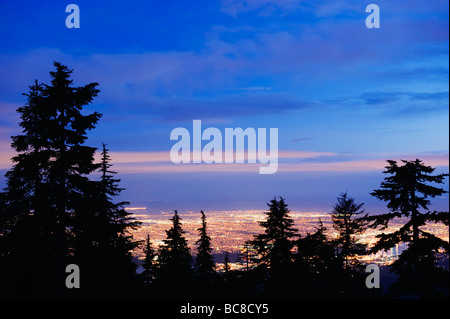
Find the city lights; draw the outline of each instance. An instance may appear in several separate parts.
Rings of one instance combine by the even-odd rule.
[[[253,235],[259,234],[262,230],[258,223],[266,218],[263,210],[240,210],[238,211],[213,211],[205,212],[207,219],[209,235],[212,241],[213,254],[224,254],[226,251],[233,254],[239,254],[244,248],[246,241],[253,239]],[[165,231],[170,228],[172,212],[149,212],[146,207],[135,207],[126,209],[132,211],[135,218],[142,222],[142,226],[133,233],[137,240],[144,240],[149,233],[153,247],[158,247],[166,237]],[[290,215],[293,219],[300,235],[304,236],[308,233],[312,233],[318,225],[320,219],[327,229],[327,234],[331,240],[336,237],[337,233],[333,228],[330,214],[325,212],[307,212],[291,211]],[[201,225],[200,212],[192,211],[180,212],[186,238],[191,249],[191,254],[196,255],[195,242],[198,236],[197,228]],[[360,261],[366,263],[376,263],[384,265],[391,264],[408,246],[404,243],[400,243],[387,251],[381,251],[375,254],[359,256]],[[449,239],[448,228],[441,224],[429,224],[422,227],[427,231],[446,241]],[[382,231],[371,229],[367,229],[359,238],[360,242],[371,247],[376,241],[375,236]],[[398,219],[383,232],[388,233],[394,231],[403,225],[405,221]],[[236,258],[230,262],[231,269],[236,269],[244,267],[243,263],[236,263]],[[223,268],[222,259],[216,260],[218,270]],[[134,253],[138,258],[142,258],[142,251],[138,248]]]

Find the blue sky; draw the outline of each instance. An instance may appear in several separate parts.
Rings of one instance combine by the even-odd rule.
[[[123,198],[135,206],[145,206],[152,210],[266,209],[265,203],[277,195],[284,196],[292,210],[330,210],[340,192],[347,191],[372,212],[385,209],[383,205],[368,194],[381,183],[386,159],[421,159],[441,172],[448,172],[449,102],[448,84],[449,56],[448,1],[383,1],[217,0],[197,1],[72,1],[80,7],[80,29],[68,29],[65,25],[67,1],[1,1],[0,6],[0,168],[2,174],[10,167],[9,137],[19,132],[16,109],[26,101],[22,95],[35,79],[48,84],[53,61],[59,61],[74,69],[73,77],[75,86],[99,81],[101,93],[85,111],[96,110],[104,114],[97,128],[89,134],[88,145],[100,147],[102,141],[108,144],[113,161],[125,188]],[[174,142],[169,139],[170,131],[179,126],[191,129],[193,119],[201,119],[204,127],[279,128],[280,167],[275,175],[261,175],[248,164],[244,169],[226,166],[185,166],[181,171],[165,158]],[[381,29],[367,29],[365,6],[375,2],[381,11]],[[435,199],[433,209],[448,209],[448,197]]]

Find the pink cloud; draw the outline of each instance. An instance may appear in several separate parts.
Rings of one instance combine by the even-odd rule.
[[[0,169],[7,169],[11,168],[12,164],[11,159],[15,154],[15,153],[11,148],[11,142],[8,140],[1,140],[0,138]],[[2,136],[0,133],[0,137]]]
[[[321,172],[333,171],[340,172],[376,171],[384,171],[385,166],[387,165],[386,160],[381,158],[379,159],[366,159],[340,162],[320,163],[283,164],[279,164],[279,172],[298,172],[300,171]],[[434,167],[447,167],[449,159],[448,155],[431,155],[419,156],[399,157],[403,159],[413,160],[417,158],[421,159],[426,165]]]
[[[352,160],[350,155],[340,154],[340,161],[337,161],[334,157],[321,162],[311,162],[283,163],[281,159],[312,159],[320,157],[326,159],[327,156],[338,156],[339,154],[330,152],[289,151],[281,150],[279,156],[278,172],[328,172],[332,171],[336,172],[383,171],[386,165],[386,159],[402,159],[413,160],[417,158],[421,159],[425,164],[434,167],[448,167],[449,154],[434,154],[400,155],[397,154],[389,156],[385,154],[374,158],[374,154],[370,154],[370,158],[364,159]],[[259,163],[228,164],[224,163],[204,164],[174,164],[170,162],[169,152],[112,152],[111,157],[116,170],[123,174],[146,173],[216,173],[224,172],[231,173],[258,173],[259,168],[268,165]],[[342,161],[342,157],[349,159]]]
[[[449,153],[405,155],[392,154],[392,155],[383,154],[378,156],[375,154],[367,154],[371,158],[352,160],[352,156],[330,152],[299,151],[279,150],[279,157],[278,172],[328,172],[332,171],[336,172],[383,171],[386,165],[386,159],[394,159],[400,161],[400,159],[413,160],[417,158],[421,159],[425,164],[434,167],[449,167]],[[219,173],[223,172],[232,173],[258,173],[260,167],[269,165],[258,163],[228,164],[224,163],[204,164],[175,164],[171,162],[169,151],[152,151],[148,152],[110,152],[111,162],[114,166],[113,169],[122,174],[157,173]],[[13,163],[9,160],[16,154],[10,147],[10,141],[0,141],[0,169],[10,169]],[[288,162],[283,162],[283,159],[316,159],[321,158],[321,162],[301,161],[296,163]],[[96,155],[98,162],[100,158],[99,154]],[[342,160],[342,158],[348,158],[348,160]],[[338,156],[340,160],[336,160]]]

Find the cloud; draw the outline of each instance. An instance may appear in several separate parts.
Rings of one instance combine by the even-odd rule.
[[[449,92],[430,92],[432,93],[424,92],[370,92],[362,94],[361,98],[369,105],[373,105],[389,103],[395,102],[400,100],[413,101],[443,101],[448,100],[449,96]]]
[[[361,154],[354,154],[330,152],[279,150],[278,157],[278,172],[355,172],[382,171],[386,165],[386,159],[398,160],[402,159],[413,160],[417,158],[423,160],[425,164],[434,167],[448,167],[449,157],[448,151],[441,151],[412,154],[379,154],[375,153]],[[143,152],[121,151],[110,151],[112,167],[121,174],[165,173],[258,173],[260,167],[269,165],[260,163],[252,164],[247,163],[239,164],[234,163],[230,164],[223,163],[219,164],[175,164],[170,161],[170,151],[153,151]],[[9,140],[0,140],[0,169],[8,169],[12,167],[11,159],[15,154],[11,148]],[[100,161],[100,155],[97,151],[96,160]]]
[[[292,139],[293,142],[308,141],[316,139],[316,137],[298,137],[300,138],[296,138]]]
[[[354,15],[362,12],[363,5],[361,5],[361,1],[351,1],[345,0],[347,1],[317,1],[313,4],[314,8],[315,16],[323,18],[329,18],[337,15],[344,14],[350,14]]]
[[[15,154],[13,150],[11,148],[11,141],[9,140],[1,139],[4,135],[2,134],[2,130],[0,130],[0,169],[7,169],[11,168],[12,164],[11,159]]]
[[[280,164],[278,171],[283,172],[298,172],[302,171],[315,172],[353,172],[376,171],[383,171],[386,165],[386,159],[376,158],[378,159],[366,159],[342,161],[313,163],[285,164]],[[447,154],[434,155],[428,154],[424,154],[416,156],[412,155],[399,157],[398,158],[412,160],[418,158],[424,161],[425,164],[434,167],[448,167],[449,155]]]
[[[239,14],[251,11],[257,11],[261,15],[269,15],[278,12],[281,14],[285,14],[293,11],[299,7],[301,1],[297,0],[221,0],[221,11],[234,17],[235,17]]]
[[[0,134],[8,132],[10,134],[13,130],[12,126],[18,127],[19,116],[17,112],[16,111],[19,107],[19,105],[15,103],[8,103],[0,101]]]
[[[361,95],[360,97],[364,104],[370,107],[376,107],[381,110],[383,110],[391,115],[402,116],[415,116],[419,114],[423,115],[438,112],[444,112],[448,113],[448,106],[449,92],[368,92]]]
[[[314,103],[300,100],[288,94],[278,93],[258,92],[260,93],[238,95],[218,96],[213,98],[181,99],[166,99],[162,101],[158,111],[160,117],[167,122],[179,122],[196,118],[209,119],[217,119],[278,113],[284,113],[295,110],[299,110],[312,107]]]
[[[448,114],[449,100],[449,91],[428,92],[400,91],[372,91],[363,93],[359,95],[344,97],[337,97],[326,100],[325,103],[334,105],[342,110],[354,110],[358,109],[364,112],[370,111],[373,115],[380,116],[384,118],[400,117],[404,117],[408,118],[415,117],[419,114],[423,116],[435,114]]]
[[[423,160],[425,164],[434,167],[448,167],[449,156],[448,152],[430,152],[418,154],[350,154],[330,152],[297,151],[279,150],[279,157],[278,172],[354,172],[383,171],[388,159],[401,160],[399,159],[413,160],[417,158]],[[260,167],[268,165],[257,163],[254,164],[248,163],[239,164],[235,163],[229,164],[225,163],[203,164],[175,164],[171,162],[169,152],[111,152],[112,164],[114,164],[114,169],[123,174],[156,173],[258,173]]]
[[[113,151],[109,153],[113,163],[118,164],[145,163],[171,162],[170,157],[170,152],[168,151],[135,152]],[[278,151],[278,159],[290,159],[294,158],[298,159],[313,158],[325,156],[334,156],[339,154],[332,152],[301,151],[283,150]],[[100,154],[97,154],[97,159],[100,160]],[[245,157],[247,157],[247,152],[244,153]],[[236,156],[236,152],[234,152],[234,156]]]
[[[105,106],[115,114],[152,115],[160,121],[180,121],[201,115],[219,121],[233,117],[285,112],[317,106],[318,94],[311,96],[321,87],[335,82],[351,89],[360,82],[370,86],[382,93],[385,87],[392,84],[396,92],[376,96],[369,94],[360,97],[368,105],[377,105],[403,99],[413,102],[438,101],[438,97],[413,97],[399,90],[399,81],[414,81],[420,85],[425,81],[443,82],[449,68],[441,62],[448,59],[448,19],[439,14],[441,8],[449,5],[441,1],[432,4],[433,11],[422,4],[415,2],[405,7],[385,2],[381,4],[383,12],[383,27],[379,30],[368,30],[364,25],[364,5],[357,1],[341,2],[315,1],[311,4],[305,1],[289,0],[222,0],[221,5],[224,12],[235,15],[246,12],[292,12],[305,7],[321,18],[302,22],[303,15],[283,18],[283,23],[254,24],[252,19],[243,19],[229,25],[210,25],[203,43],[191,50],[163,51],[140,50],[134,53],[101,53],[81,50],[72,54],[56,48],[36,48],[26,52],[12,54],[0,53],[1,74],[0,81],[0,96],[9,103],[20,101],[22,92],[36,79],[47,83],[54,59],[74,68],[75,86],[95,81],[100,83],[101,94],[94,102]],[[359,16],[335,18],[342,12],[352,15],[358,10]],[[321,89],[324,95],[332,93]]]
[[[134,165],[119,164],[114,167],[122,174],[162,173],[253,173],[258,174],[260,168],[268,165],[259,163],[251,164],[247,163],[239,164],[235,163],[231,164],[222,163],[222,164],[162,164]],[[385,159],[366,159],[340,162],[302,163],[279,163],[277,173],[302,172],[361,172],[376,171],[383,172],[386,165]],[[421,157],[426,164],[435,167],[448,167],[448,158],[433,158],[428,156]]]
[[[259,167],[269,165],[257,163],[256,164],[246,163],[241,164],[235,163],[231,164],[225,163],[203,164],[175,164],[171,162],[169,150],[165,152],[111,152],[110,156],[115,169],[121,173],[126,174],[151,173],[218,173],[222,172],[231,173],[238,173],[259,172]],[[301,160],[325,157],[338,155],[332,152],[298,151],[282,150],[278,154],[278,160]],[[194,154],[191,151],[191,161]],[[243,157],[247,158],[246,151]],[[236,152],[234,152],[234,157],[236,157]]]

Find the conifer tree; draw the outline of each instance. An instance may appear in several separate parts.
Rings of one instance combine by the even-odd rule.
[[[197,229],[199,235],[199,239],[195,242],[198,246],[197,251],[197,256],[195,262],[194,268],[197,276],[203,280],[208,280],[215,271],[215,265],[211,254],[212,250],[211,245],[211,239],[207,233],[207,226],[206,217],[203,211],[201,211],[202,217],[201,215],[202,226]]]
[[[297,235],[297,230],[293,226],[294,223],[292,219],[289,215],[289,211],[283,197],[278,200],[275,198],[268,203],[269,211],[265,213],[267,217],[265,221],[258,222],[264,229],[264,233],[260,234],[254,236],[254,239],[248,243],[254,248],[257,255],[259,255],[258,263],[269,268],[274,268],[283,265],[288,264],[293,261],[293,257],[292,249],[294,245],[294,239]]]
[[[0,212],[0,257],[6,270],[7,283],[2,286],[3,292],[9,295],[28,293],[30,297],[60,297],[70,293],[65,284],[66,266],[71,263],[77,263],[83,273],[82,288],[76,290],[79,296],[94,296],[92,292],[119,290],[135,276],[135,265],[131,261],[131,251],[137,244],[128,232],[139,225],[123,208],[126,202],[114,203],[112,199],[120,193],[119,180],[113,178],[114,172],[110,171],[109,157],[104,146],[101,163],[94,163],[95,148],[84,145],[88,131],[94,128],[101,116],[97,111],[87,115],[82,114],[84,106],[90,104],[99,91],[95,82],[79,87],[73,87],[70,77],[73,71],[55,61],[55,71],[50,72],[52,82],[48,85],[35,82],[27,95],[27,103],[17,110],[20,115],[23,134],[12,137],[12,146],[18,154],[13,158],[14,166],[6,175],[7,185],[3,198],[6,207]],[[100,169],[100,181],[89,180],[89,175]]]
[[[20,115],[23,134],[12,137],[12,146],[18,154],[13,157],[14,167],[6,173],[7,185],[5,190],[7,206],[6,211],[0,219],[3,236],[0,255],[8,256],[5,261],[11,266],[9,277],[14,284],[10,287],[20,293],[26,291],[35,296],[46,296],[58,294],[64,288],[65,268],[68,262],[71,231],[70,219],[76,214],[76,205],[89,182],[87,175],[99,167],[93,161],[95,148],[84,145],[87,130],[93,129],[102,115],[96,112],[85,116],[81,112],[82,108],[90,103],[99,92],[96,88],[97,82],[80,87],[73,87],[70,78],[72,71],[62,64],[55,62],[55,71],[50,72],[52,79],[50,85],[35,82],[27,95],[27,104],[17,110]]]
[[[143,252],[144,252],[144,258],[143,269],[144,269],[142,273],[143,281],[145,286],[148,287],[154,282],[156,274],[156,264],[155,259],[156,255],[154,250],[150,241],[150,237],[148,234],[147,237],[145,245]]]
[[[305,237],[301,237],[296,241],[297,251],[296,256],[296,261],[301,271],[311,274],[322,274],[334,264],[335,264],[335,248],[332,242],[328,238],[326,234],[327,229],[323,224],[323,222],[319,219],[318,225],[313,233],[307,233]]]
[[[114,197],[118,196],[122,190],[118,185],[120,179],[114,178],[116,172],[111,170],[109,151],[104,143],[99,167],[100,181],[90,181],[85,190],[84,198],[78,202],[77,209],[78,213],[72,219],[73,226],[72,231],[74,236],[73,243],[75,260],[83,270],[85,281],[85,288],[97,296],[119,296],[129,292],[136,281],[136,266],[132,260],[132,251],[139,245],[139,241],[134,241],[131,232],[141,225],[123,208],[128,202],[123,202],[114,203]]]
[[[127,212],[124,208],[130,202],[123,201],[116,203],[113,202],[114,197],[118,196],[123,189],[118,186],[120,179],[114,178],[114,175],[118,173],[109,169],[111,168],[109,152],[104,143],[103,146],[101,164],[99,170],[101,174],[100,183],[100,192],[99,196],[100,202],[100,214],[104,214],[105,226],[105,243],[111,250],[114,256],[124,257],[124,263],[133,265],[130,267],[136,267],[131,262],[131,251],[135,249],[141,242],[134,240],[131,232],[136,229],[142,224],[133,217],[131,213]]]
[[[237,258],[236,262],[241,264],[245,266],[245,271],[249,271],[251,263],[258,262],[259,258],[256,257],[256,253],[255,253],[250,241],[246,241],[244,245],[240,250],[237,256]]]
[[[179,216],[176,210],[174,216],[170,219],[172,222],[172,227],[168,230],[166,230],[167,237],[163,240],[163,244],[160,248],[159,255],[158,282],[159,281],[161,290],[166,290],[166,292],[173,295],[178,294],[187,289],[192,280],[192,257],[186,240],[184,236],[185,231],[182,228],[181,218]]]
[[[230,269],[229,260],[229,255],[228,251],[225,252],[224,263],[224,271],[226,275],[227,275]]]
[[[344,265],[344,269],[348,269],[351,266],[356,266],[360,264],[355,257],[359,254],[365,253],[365,247],[358,240],[357,236],[361,235],[365,230],[368,222],[359,216],[364,213],[363,204],[364,203],[358,204],[354,201],[354,198],[348,197],[346,192],[340,195],[337,199],[338,203],[334,205],[331,215],[334,229],[338,232],[339,236],[336,240],[337,247],[339,251],[338,254],[343,261]]]
[[[393,293],[429,297],[439,296],[441,284],[446,284],[448,294],[448,271],[446,272],[436,266],[440,249],[444,249],[448,255],[449,243],[420,228],[430,222],[442,222],[448,226],[449,212],[431,212],[427,209],[430,204],[430,199],[448,193],[448,192],[431,184],[442,184],[447,174],[432,175],[435,169],[429,166],[424,165],[421,160],[417,159],[413,161],[402,160],[403,165],[399,165],[395,160],[389,160],[384,173],[389,175],[381,184],[381,188],[373,191],[370,195],[387,202],[387,206],[391,212],[366,218],[371,222],[370,227],[385,230],[394,218],[404,218],[405,224],[396,231],[377,235],[378,240],[372,249],[373,252],[388,249],[401,242],[407,243],[408,247],[392,265],[391,270],[399,275],[398,280],[391,288]]]
[[[302,288],[301,290],[297,289],[292,293],[299,298],[317,298],[336,297],[336,286],[339,286],[340,291],[345,287],[340,279],[341,274],[339,270],[341,266],[335,255],[335,244],[326,234],[327,229],[323,224],[320,218],[318,224],[312,233],[308,232],[304,236],[300,236],[296,242],[297,250],[295,257],[296,263],[295,281],[297,286]]]

